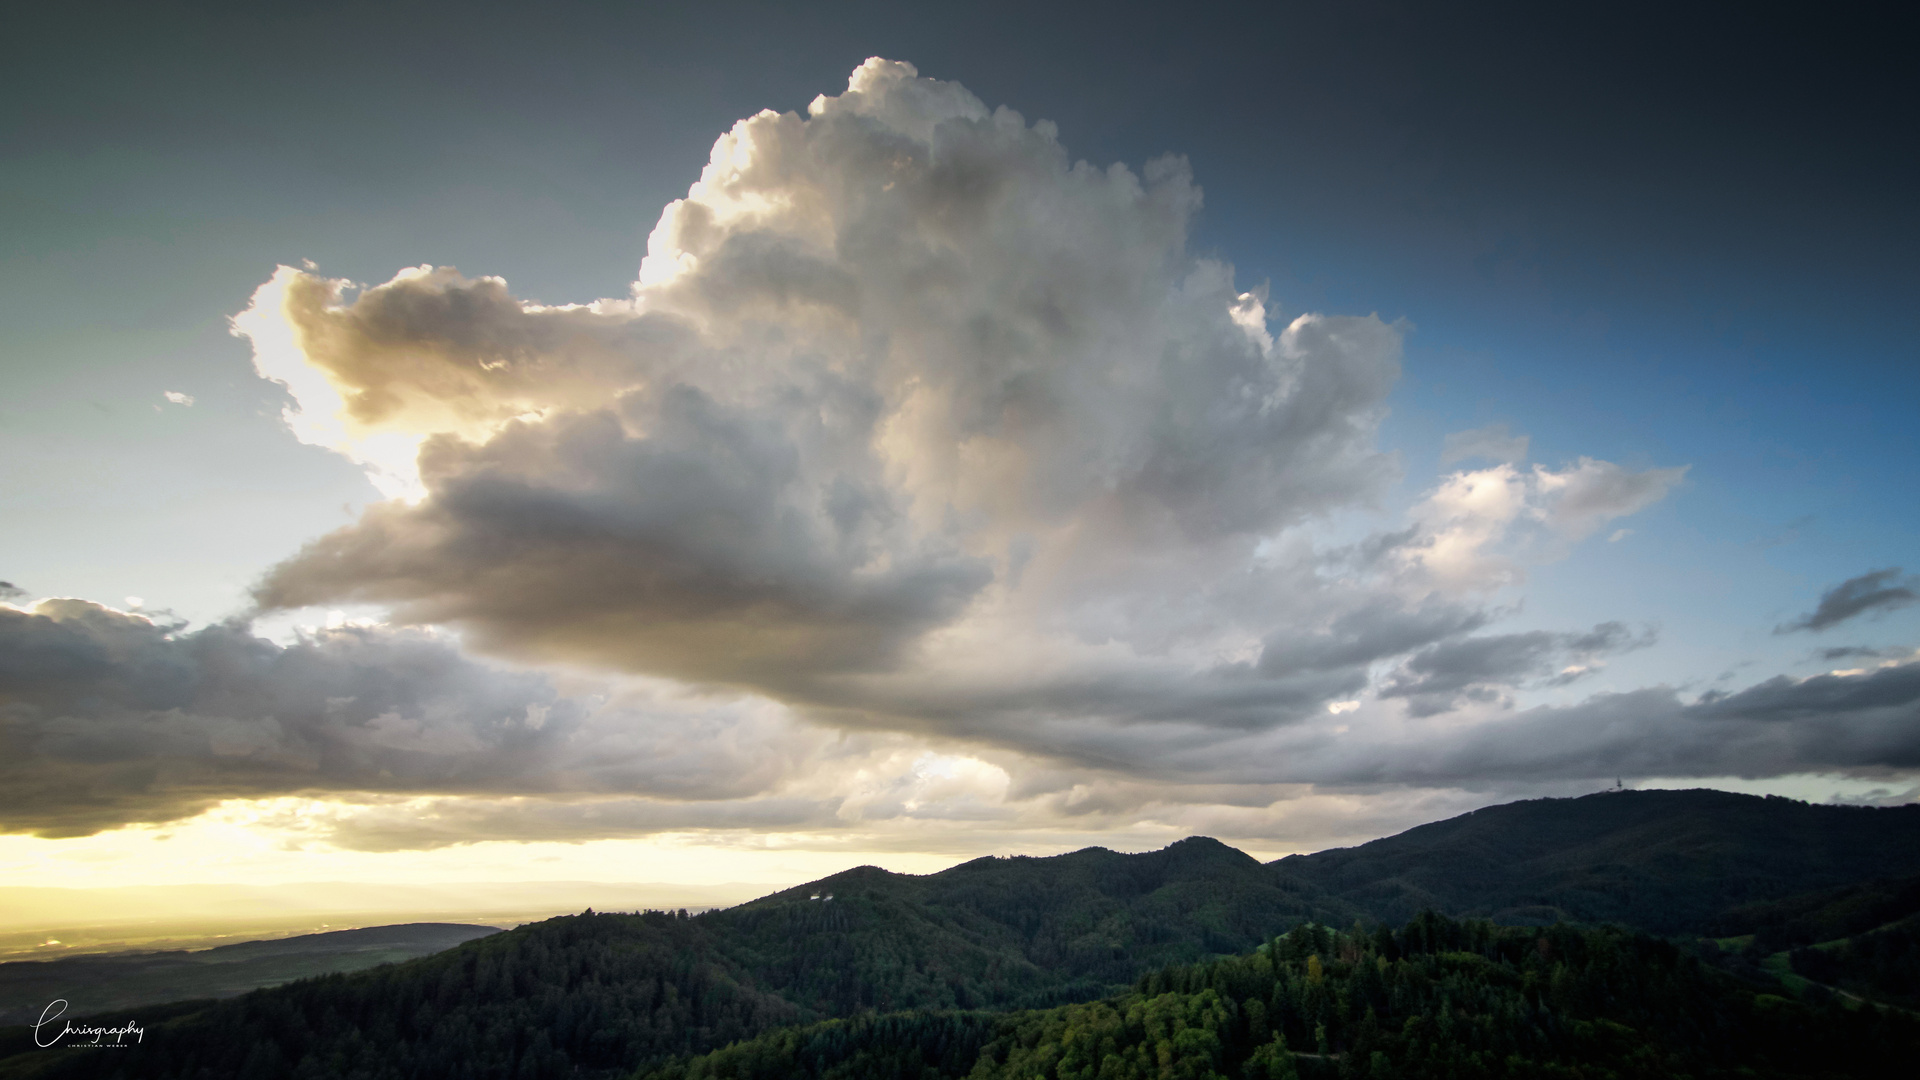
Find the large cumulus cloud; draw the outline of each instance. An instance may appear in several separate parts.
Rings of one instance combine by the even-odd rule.
[[[391,498],[270,570],[253,594],[261,610],[365,604],[399,627],[442,628],[491,659],[480,664],[424,631],[338,629],[282,649],[235,625],[185,632],[71,601],[12,612],[9,632],[53,661],[8,669],[0,693],[15,754],[5,827],[57,831],[176,816],[230,794],[367,793],[337,827],[376,848],[470,836],[586,836],[671,828],[824,828],[853,821],[1168,818],[1182,799],[1269,807],[1286,784],[1415,782],[1392,747],[1428,746],[1439,763],[1477,726],[1546,723],[1505,710],[1520,689],[1570,682],[1651,637],[1620,625],[1493,634],[1526,570],[1667,496],[1685,467],[1632,470],[1601,460],[1526,465],[1527,437],[1487,428],[1450,441],[1448,460],[1494,460],[1438,479],[1395,528],[1335,535],[1326,523],[1376,506],[1400,470],[1375,437],[1399,369],[1402,328],[1372,316],[1273,316],[1266,295],[1186,244],[1202,196],[1181,158],[1102,168],[1071,158],[1054,130],[892,61],[870,60],[803,114],[759,113],[720,138],[697,184],[662,213],[629,296],[561,307],[519,300],[503,280],[423,265],[370,288],[283,266],[234,321],[263,375],[287,386],[292,432],[355,459]],[[603,700],[492,660],[651,681],[672,699]]]
[[[254,338],[261,368],[296,391],[296,429],[365,460],[414,499],[389,501],[278,567],[257,590],[265,607],[355,602],[386,605],[400,622],[456,625],[481,648],[745,688],[884,724],[945,723],[951,704],[917,700],[887,677],[969,683],[968,670],[1032,686],[1028,708],[1104,713],[1090,683],[1144,684],[1150,714],[1259,706],[1260,688],[1206,676],[1226,638],[1259,639],[1272,612],[1226,612],[1221,596],[1244,591],[1262,538],[1375,493],[1395,468],[1372,439],[1398,368],[1399,332],[1374,318],[1301,317],[1273,331],[1261,296],[1236,289],[1230,266],[1188,255],[1185,232],[1201,200],[1183,161],[1163,158],[1139,173],[1072,161],[1052,131],[896,63],[869,61],[839,97],[817,99],[807,115],[760,113],[721,138],[699,183],[661,216],[631,299],[560,309],[516,302],[500,281],[423,268],[350,295],[344,284],[283,270],[237,324]],[[978,647],[1012,633],[1053,660],[1023,677]],[[1267,688],[1275,719],[1327,686]]]
[[[422,266],[370,289],[283,268],[235,325],[253,339],[259,369],[294,391],[293,429],[358,459],[400,496],[274,568],[255,593],[268,609],[349,602],[382,606],[400,623],[452,625],[478,648],[524,659],[578,663],[766,694],[833,725],[954,737],[1128,769],[1157,756],[1114,732],[1186,745],[1303,721],[1368,688],[1379,664],[1476,631],[1494,616],[1475,595],[1518,581],[1527,558],[1552,558],[1608,521],[1661,499],[1685,469],[1628,470],[1602,460],[1456,474],[1420,504],[1409,527],[1342,548],[1315,546],[1301,527],[1376,499],[1398,469],[1374,438],[1399,366],[1400,330],[1376,318],[1304,315],[1273,326],[1264,294],[1236,286],[1231,266],[1189,253],[1186,233],[1202,199],[1183,159],[1101,168],[1071,158],[1052,129],[894,61],[871,60],[804,114],[761,112],[719,139],[700,181],[661,215],[630,297],[562,308],[518,302],[502,281]]]

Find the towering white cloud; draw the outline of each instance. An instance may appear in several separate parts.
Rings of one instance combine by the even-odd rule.
[[[352,601],[386,606],[400,622],[453,625],[485,650],[749,689],[833,723],[955,736],[1073,758],[1138,764],[1114,730],[1140,726],[1176,741],[1295,723],[1367,688],[1373,665],[1478,628],[1489,617],[1461,596],[1512,580],[1521,526],[1569,543],[1663,495],[1684,470],[1630,473],[1606,462],[1456,474],[1421,504],[1413,531],[1330,554],[1301,539],[1296,527],[1375,497],[1396,470],[1373,436],[1398,369],[1399,331],[1377,319],[1308,315],[1271,328],[1262,295],[1236,287],[1230,266],[1188,254],[1185,235],[1201,198],[1182,159],[1162,158],[1139,172],[1072,161],[1052,128],[877,58],[856,69],[844,95],[815,99],[806,115],[759,113],[721,137],[699,182],[661,214],[630,298],[555,309],[515,301],[502,281],[422,267],[368,290],[284,269],[237,324],[299,400],[298,430],[356,457],[407,498],[384,504],[275,569],[256,593],[269,608]]]
[[[1250,696],[1245,687],[1167,687],[1258,641],[1269,613],[1233,610],[1262,538],[1373,493],[1393,470],[1372,435],[1397,369],[1398,332],[1373,318],[1303,317],[1273,332],[1259,297],[1235,288],[1230,267],[1187,254],[1185,232],[1201,198],[1182,160],[1160,159],[1141,173],[1071,161],[1049,125],[987,108],[958,85],[918,78],[909,65],[873,60],[856,71],[844,96],[816,99],[806,115],[760,113],[721,138],[699,183],[661,215],[631,298],[557,310],[513,301],[502,281],[421,268],[365,291],[284,269],[238,324],[257,340],[263,372],[287,371],[305,434],[364,460],[415,500],[389,502],[275,570],[258,592],[270,607],[354,600],[391,606],[400,621],[457,624],[484,648],[756,689],[811,706],[877,715],[876,723],[944,723],[949,708],[879,684],[904,672],[920,683],[1025,685],[1074,713],[1075,685],[1149,679],[1167,712]],[[1289,687],[1275,701],[1312,698],[1318,687]],[[380,439],[419,454],[383,459]]]
[[[268,702],[278,674],[253,678],[254,698],[190,695],[94,706],[82,691],[0,690],[38,749],[27,771],[90,794],[39,817],[15,806],[11,828],[157,819],[226,795],[335,791],[472,800],[409,832],[411,807],[376,800],[339,827],[378,847],[466,834],[597,835],[608,829],[791,827],[905,818],[1121,820],[1189,799],[1266,807],[1281,785],[1366,775],[1351,747],[1418,743],[1436,715],[1508,701],[1516,688],[1567,681],[1644,638],[1614,623],[1573,633],[1482,634],[1522,570],[1665,496],[1685,469],[1628,470],[1588,458],[1557,468],[1506,463],[1441,478],[1400,528],[1330,545],[1319,523],[1376,504],[1398,473],[1374,437],[1399,369],[1400,330],[1378,319],[1312,315],[1270,324],[1264,292],[1236,284],[1231,266],[1189,253],[1186,233],[1202,199],[1183,159],[1101,168],[1070,158],[1053,128],[877,58],[802,115],[761,112],[720,138],[698,182],[660,215],[630,296],[559,308],[518,301],[503,280],[422,265],[369,288],[284,266],[235,320],[264,376],[286,385],[294,434],[352,458],[392,497],[270,571],[254,594],[264,609],[355,603],[384,608],[393,624],[448,627],[481,653],[672,688],[618,707],[459,657],[442,640],[346,629],[279,651],[236,626],[173,635],[93,607],[11,609],[23,640],[139,640],[162,667],[230,653],[263,672],[319,671],[284,710]],[[155,781],[119,781],[66,753],[63,733],[132,748]],[[1490,429],[1450,441],[1450,456],[1524,457],[1526,439]],[[691,732],[739,749],[714,758],[694,752]],[[862,732],[839,759],[823,742],[834,732]],[[89,678],[146,679],[110,665]]]

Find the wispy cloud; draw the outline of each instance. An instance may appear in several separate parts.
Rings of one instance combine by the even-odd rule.
[[[1775,634],[1805,631],[1818,632],[1866,614],[1887,612],[1914,603],[1920,596],[1916,591],[1916,579],[1904,575],[1900,567],[1893,567],[1869,572],[1842,582],[1823,593],[1815,609],[1798,619],[1776,627]]]
[[[1526,459],[1531,438],[1524,434],[1512,435],[1506,423],[1496,423],[1485,427],[1449,434],[1444,438],[1440,460],[1444,466],[1472,458],[1482,458],[1498,463],[1517,463]]]

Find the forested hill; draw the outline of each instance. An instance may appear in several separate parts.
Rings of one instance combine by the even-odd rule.
[[[863,867],[724,911],[566,916],[473,941],[434,956],[358,974],[307,980],[228,1001],[120,1017],[153,1022],[138,1053],[0,1059],[0,1075],[167,1077],[359,1077],[370,1080],[472,1077],[614,1077],[800,1024],[903,1012],[947,1015],[1056,1007],[1120,994],[1145,972],[1247,951],[1296,925],[1402,924],[1418,908],[1503,922],[1621,921],[1655,933],[1696,933],[1735,912],[1749,920],[1847,925],[1902,908],[1908,894],[1897,883],[1794,901],[1794,895],[1920,870],[1920,808],[1847,809],[1709,792],[1637,792],[1499,806],[1358,847],[1264,864],[1217,841],[1197,837],[1136,856],[1094,848],[1050,858],[984,858],[920,878]],[[1879,969],[1907,954],[1908,938],[1882,933],[1851,950],[1804,957],[1844,987],[1894,986]],[[0,1034],[0,1057],[32,1047],[22,1028]]]
[[[366,1079],[614,1075],[679,1054],[708,1050],[785,1025],[876,1010],[1004,1009],[1091,999],[1122,990],[1144,970],[1252,948],[1276,929],[1311,919],[1352,921],[1351,908],[1322,903],[1309,886],[1280,880],[1258,861],[1217,841],[1195,838],[1141,856],[1091,849],[1053,858],[981,859],[923,878],[863,867],[731,909],[701,914],[583,914],[521,927],[418,961],[355,975],[309,980],[219,1003],[148,1033],[140,1052],[115,1055],[108,1074],[130,1077],[355,1076]],[[102,1060],[72,1053],[46,1075],[99,1076]]]
[[[1348,934],[1308,924],[1276,939],[1257,953],[1149,974],[1127,995],[1099,1002],[1008,1014],[894,1014],[788,1029],[657,1069],[643,1080],[1305,1080],[1359,1077],[1374,1080],[1464,1080],[1468,1078],[1707,1078],[1880,1077],[1906,1074],[1920,1045],[1920,1018],[1901,1010],[1856,1008],[1831,997],[1799,1002],[1742,985],[1664,941],[1615,927],[1513,928],[1423,915],[1401,929]]]
[[[714,917],[715,922],[745,928],[762,926],[772,912],[788,912],[795,903],[820,904],[814,918],[824,924],[835,918],[833,905],[854,897],[885,905],[900,941],[949,959],[1019,956],[1007,976],[1027,983],[1018,993],[1052,993],[1058,986],[1109,987],[1129,983],[1140,971],[1213,953],[1233,953],[1252,947],[1278,927],[1307,919],[1346,924],[1362,913],[1359,908],[1328,898],[1315,886],[1271,871],[1249,855],[1215,840],[1194,836],[1153,852],[1127,855],[1096,847],[1054,857],[986,857],[927,876],[898,875],[866,866],[758,900]]]
[[[1581,798],[1530,800],[1491,807],[1352,848],[1294,856],[1269,864],[1283,879],[1314,887],[1381,920],[1397,924],[1427,909],[1507,923],[1618,922],[1661,934],[1713,932],[1725,914],[1736,907],[1882,878],[1920,874],[1920,805],[1880,808],[1811,805],[1786,799],[1696,790],[1604,793]]]

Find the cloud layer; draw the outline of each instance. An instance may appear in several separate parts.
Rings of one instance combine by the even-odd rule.
[[[1733,694],[1708,693],[1690,704],[1666,687],[1597,695],[1577,704],[1512,711],[1505,703],[1517,686],[1566,680],[1567,665],[1648,642],[1614,623],[1576,634],[1465,635],[1406,656],[1370,701],[1337,713],[1318,708],[1293,723],[1205,727],[1134,701],[1129,724],[1084,719],[1093,688],[1026,739],[968,739],[963,716],[947,736],[833,734],[764,699],[692,697],[657,683],[556,681],[466,660],[450,643],[416,632],[339,627],[282,647],[229,624],[190,631],[79,600],[44,600],[29,609],[0,608],[0,830],[62,837],[190,817],[229,798],[307,797],[261,823],[293,838],[375,851],[489,840],[571,840],[667,833],[858,835],[866,845],[936,847],[961,835],[996,838],[1159,828],[1280,839],[1355,812],[1403,825],[1465,804],[1415,793],[1481,790],[1547,794],[1611,776],[1770,776],[1815,770],[1887,777],[1920,769],[1920,658],[1910,653],[1864,670],[1768,680]],[[1402,791],[1371,810],[1353,799]],[[1345,657],[1316,658],[1337,670]]]
[[[561,694],[546,675],[503,670],[465,659],[453,645],[424,634],[352,627],[318,631],[285,648],[231,623],[191,631],[84,601],[53,599],[26,608],[0,607],[0,829],[75,836],[130,822],[159,822],[188,817],[228,798],[349,792],[579,796],[625,792],[685,802],[757,796],[821,738],[801,739],[777,716],[736,703],[690,701],[628,688],[625,693]]]
[[[1573,706],[1535,708],[1385,746],[1344,761],[1328,754],[1313,772],[1321,779],[1435,785],[1625,776],[1725,776],[1764,777],[1803,772],[1835,772],[1892,776],[1920,769],[1920,659],[1912,654],[1869,671],[1824,674],[1803,679],[1778,676],[1733,694],[1709,693],[1690,705],[1666,687],[1599,695]]]

